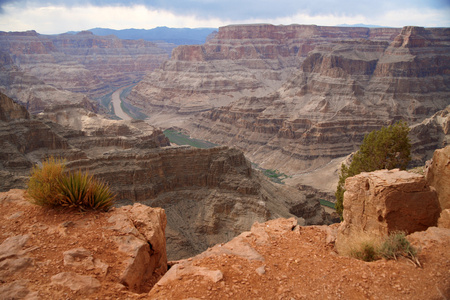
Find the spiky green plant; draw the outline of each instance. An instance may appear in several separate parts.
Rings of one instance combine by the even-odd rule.
[[[114,193],[110,191],[109,187],[104,181],[100,181],[92,177],[91,185],[87,195],[86,201],[87,207],[97,210],[107,210],[113,205],[115,197]]]
[[[109,189],[109,186],[104,182],[98,180],[84,172],[78,171],[74,173],[69,173],[59,179],[59,189],[61,196],[60,205],[67,207],[73,207],[78,208],[81,210],[91,209],[102,210],[107,210],[113,205],[115,196]]]
[[[65,169],[65,161],[61,159],[51,157],[42,162],[42,166],[36,165],[33,167],[27,189],[27,197],[29,201],[35,204],[43,206],[50,206],[57,205],[60,200],[60,195],[58,191],[58,180],[63,176]]]

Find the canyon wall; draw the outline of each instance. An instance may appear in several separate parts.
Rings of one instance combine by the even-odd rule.
[[[244,96],[260,96],[277,90],[289,78],[311,51],[318,45],[344,39],[372,38],[376,40],[392,40],[398,33],[400,29],[377,29],[326,27],[311,25],[276,26],[267,24],[257,24],[255,25],[233,25],[221,27],[218,33],[203,45],[180,46],[174,49],[171,59],[167,61],[158,69],[146,76],[133,91],[128,98],[129,102],[144,108],[149,112],[161,109],[174,110],[180,113],[189,113],[201,111],[225,105]]]
[[[25,32],[0,32],[0,51],[10,55],[14,64],[28,74],[51,86],[73,92],[82,93],[91,98],[99,97],[109,93],[119,87],[137,82],[149,71],[153,70],[169,57],[170,53],[156,44],[151,42],[140,40],[121,40],[114,36],[96,36],[89,32],[81,32],[77,34],[41,35],[32,30]]]
[[[243,150],[250,159],[265,168],[276,168],[288,173],[309,171],[329,163],[332,159],[345,156],[357,149],[366,133],[402,119],[412,125],[421,122],[449,104],[450,86],[450,56],[449,51],[450,29],[412,27],[385,29],[349,28],[312,26],[235,25],[220,28],[216,36],[203,45],[177,47],[169,61],[143,79],[133,90],[127,101],[146,110],[150,116],[165,113],[179,119],[181,115],[191,115],[181,127],[188,129],[192,135],[224,145],[233,145]],[[171,119],[167,117],[159,124],[170,125]]]

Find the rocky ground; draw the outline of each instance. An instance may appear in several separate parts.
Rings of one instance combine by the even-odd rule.
[[[110,218],[121,209],[115,209],[106,213],[81,213],[42,208],[28,203],[23,198],[23,190],[12,190],[6,193],[0,193],[1,216],[0,221],[0,299],[218,299],[222,298],[263,299],[443,299],[450,297],[450,229],[432,227],[425,232],[416,233],[408,237],[413,244],[422,249],[419,255],[423,268],[416,267],[406,260],[392,261],[381,260],[369,263],[337,255],[333,245],[333,239],[338,225],[300,227],[294,219],[280,219],[254,225],[250,232],[245,232],[227,244],[219,244],[198,256],[176,263],[157,285],[149,292],[152,280],[143,283],[139,293],[130,292],[120,281],[129,258],[114,241],[118,235],[125,235],[112,229]],[[76,256],[79,247],[87,250],[89,254]]]

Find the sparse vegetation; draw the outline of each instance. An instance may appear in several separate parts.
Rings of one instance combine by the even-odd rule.
[[[366,261],[373,261],[379,258],[378,254],[378,250],[382,242],[381,238],[379,236],[362,231],[354,232],[349,236],[340,236],[340,241],[336,246],[339,254],[352,257]]]
[[[403,232],[395,232],[383,238],[361,231],[362,232],[353,233],[348,237],[340,237],[344,240],[338,244],[338,252],[342,255],[353,257],[368,262],[377,260],[383,258],[390,260],[391,259],[397,260],[401,256],[406,258],[417,266],[422,267],[417,257],[417,251],[409,242]]]
[[[409,242],[406,238],[405,233],[401,232],[397,232],[388,236],[385,240],[380,247],[379,251],[379,255],[384,258],[389,259],[393,259],[397,260],[398,256],[402,256],[408,259],[414,264],[420,267],[421,265],[417,257],[417,251]]]
[[[91,209],[98,210],[108,210],[114,203],[115,194],[110,191],[109,187],[105,182],[97,180],[86,172],[84,173],[80,171],[72,173],[65,171],[64,161],[52,157],[42,163],[42,167],[37,166],[33,167],[27,191],[28,199],[32,203],[43,206],[58,206],[76,208],[83,210]]]
[[[268,177],[271,181],[276,182],[274,183],[284,184],[283,180],[287,178],[289,178],[289,176],[277,170],[269,169],[263,169],[263,174]]]
[[[335,193],[336,199],[336,210],[343,221],[343,197],[345,190],[344,186],[346,178],[354,176],[362,172],[370,172],[381,169],[391,169],[398,168],[405,170],[411,159],[410,151],[411,147],[408,136],[409,128],[406,122],[400,121],[395,124],[387,127],[383,127],[379,130],[375,130],[366,135],[360,148],[355,154],[351,163],[349,166],[342,164],[340,172],[338,185]]]

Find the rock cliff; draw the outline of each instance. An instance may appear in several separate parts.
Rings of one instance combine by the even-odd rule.
[[[187,118],[184,127],[190,130],[191,134],[220,144],[236,146],[244,151],[251,160],[266,168],[275,168],[290,173],[309,171],[324,165],[335,158],[345,156],[357,149],[365,134],[400,119],[408,121],[411,125],[422,121],[448,105],[450,83],[448,71],[450,61],[448,52],[449,28],[426,29],[418,27],[405,27],[401,29],[380,29],[303,26],[242,25],[222,27],[214,38],[200,46],[176,47],[171,59],[149,75],[134,88],[127,101],[145,109],[157,120],[158,114],[168,114],[172,111],[179,115],[203,111],[200,117]],[[170,118],[166,118],[160,124],[170,124]]]
[[[312,25],[301,25],[277,26],[266,24],[257,24],[253,25],[233,25],[221,27],[217,33],[203,45],[180,46],[174,49],[170,60],[165,62],[161,67],[145,77],[130,95],[128,101],[146,109],[148,112],[160,109],[173,110],[183,114],[201,111],[225,105],[244,96],[261,96],[277,90],[294,72],[310,52],[318,45],[344,39],[372,38],[378,40],[392,40],[398,33],[400,29],[379,29],[324,27]]]
[[[53,36],[41,35],[33,31],[25,32],[0,32],[0,51],[10,55],[14,64],[29,75],[39,79],[49,85],[69,91],[82,93],[89,97],[94,98],[107,94],[115,88],[139,81],[147,72],[153,70],[169,57],[169,53],[154,43],[142,40],[122,40],[112,35],[103,37],[94,35],[90,32],[81,32],[77,34],[65,34]]]
[[[47,107],[51,107],[55,105],[72,104],[80,104],[92,111],[98,111],[98,106],[90,101],[85,95],[68,91],[45,83],[40,79],[24,71],[15,64],[11,55],[0,50],[0,91],[24,105],[27,110],[34,114],[41,112]]]
[[[161,130],[152,127],[143,121],[115,121],[105,119],[76,105],[48,110],[36,117],[20,116],[24,109],[3,96],[0,107],[18,111],[16,120],[0,122],[1,143],[0,160],[1,191],[6,191],[11,188],[25,188],[31,167],[50,155],[66,158],[69,170],[85,169],[97,177],[106,180],[118,195],[119,205],[131,204],[137,201],[165,209],[167,216],[167,232],[168,254],[171,259],[178,259],[196,254],[215,244],[223,242],[250,228],[254,221],[262,222],[274,218],[296,216],[301,224],[323,224],[327,219],[318,201],[308,199],[295,189],[283,188],[268,181],[265,177],[254,171],[242,152],[224,147],[208,149],[196,149],[188,147],[163,147],[170,145]]]

